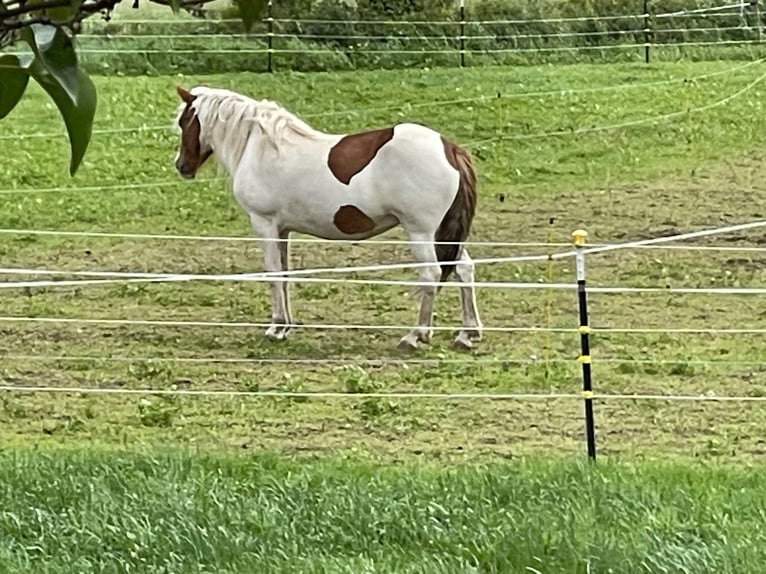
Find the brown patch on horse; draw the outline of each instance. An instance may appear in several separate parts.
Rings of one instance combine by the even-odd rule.
[[[201,166],[212,154],[212,150],[207,150],[203,153],[201,149],[200,140],[201,125],[192,107],[192,103],[196,97],[178,86],[177,90],[179,95],[186,105],[178,120],[182,132],[181,139],[181,148],[177,164],[178,171],[186,177],[193,177]]]
[[[351,205],[344,205],[336,212],[333,221],[336,227],[345,234],[352,235],[369,232],[375,228],[375,224],[373,220],[358,208]]]
[[[374,158],[382,146],[392,139],[394,135],[393,127],[344,136],[331,150],[328,157],[328,167],[335,177],[343,183],[348,185],[353,177],[364,169]]]
[[[471,156],[468,151],[442,137],[443,144],[446,158],[452,167],[458,171],[460,176],[458,189],[451,205],[447,211],[435,234],[436,248],[437,257],[439,261],[456,261],[461,254],[462,245],[468,237],[473,218],[475,214],[477,193],[476,195],[477,180]],[[445,281],[455,269],[455,263],[441,264],[442,270],[441,281]],[[438,244],[438,242],[449,242],[450,244]]]

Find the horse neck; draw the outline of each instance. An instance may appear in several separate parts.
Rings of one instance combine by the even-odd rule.
[[[282,134],[269,132],[271,128],[264,128],[259,119],[245,121],[248,128],[246,133],[238,134],[236,130],[237,126],[213,125],[208,130],[210,140],[216,158],[221,166],[233,177],[244,159],[245,154],[253,154],[257,157],[262,157],[265,147],[273,147],[278,150],[285,143],[279,140]],[[297,133],[309,137],[321,137],[325,135],[297,117],[285,114],[285,121],[291,122],[294,126],[284,128],[287,132],[297,128]]]
[[[262,139],[257,129],[254,125],[248,131],[246,136],[242,136],[241,141],[234,141],[231,136],[230,127],[226,126],[221,126],[216,129],[210,128],[210,142],[216,159],[220,166],[232,177],[233,177],[237,170],[247,149],[254,144],[258,146],[262,145]],[[254,137],[257,141],[253,142]]]

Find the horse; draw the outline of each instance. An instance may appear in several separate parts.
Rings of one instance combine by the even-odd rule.
[[[230,178],[234,197],[249,218],[252,229],[259,238],[266,270],[276,278],[270,284],[272,318],[264,336],[277,340],[285,339],[294,326],[286,277],[282,274],[288,270],[288,239],[292,231],[328,240],[366,240],[400,225],[407,234],[413,259],[419,263],[419,281],[430,285],[421,288],[417,324],[398,342],[398,349],[411,350],[431,341],[434,300],[439,287],[454,273],[460,282],[462,325],[452,345],[468,350],[482,335],[474,285],[474,264],[464,244],[469,235],[476,208],[477,178],[470,153],[429,127],[409,122],[355,133],[333,134],[317,130],[273,100],[257,100],[230,90],[205,86],[176,87],[179,98],[176,120],[181,135],[174,166],[182,178],[193,179],[200,168],[212,155]]]

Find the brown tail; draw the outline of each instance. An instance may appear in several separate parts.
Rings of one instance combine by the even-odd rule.
[[[443,138],[444,147],[447,158],[451,165],[458,171],[460,176],[458,191],[452,203],[435,233],[436,253],[439,261],[456,261],[461,253],[463,244],[468,237],[476,207],[476,194],[477,180],[471,156],[467,151]],[[442,265],[441,283],[445,281],[455,269],[455,263]],[[451,244],[438,244],[438,242],[451,242]]]

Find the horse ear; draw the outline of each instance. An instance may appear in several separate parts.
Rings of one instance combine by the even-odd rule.
[[[196,98],[189,91],[180,86],[177,86],[177,92],[179,96],[185,103],[189,104]]]

